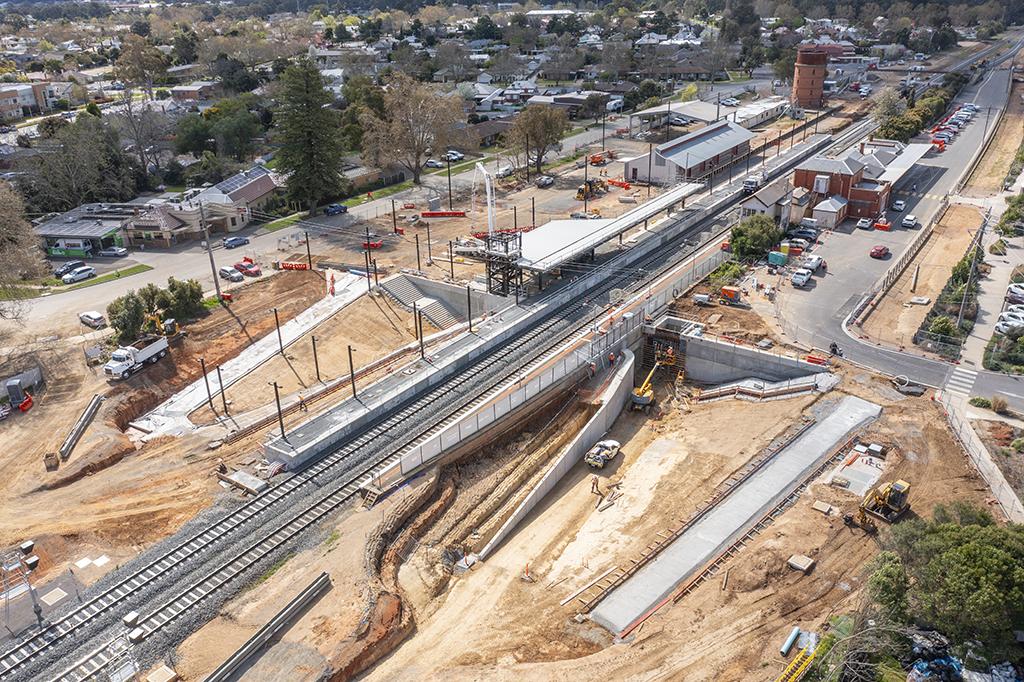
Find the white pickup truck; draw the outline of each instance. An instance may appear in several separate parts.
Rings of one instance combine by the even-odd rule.
[[[124,379],[142,368],[147,364],[153,364],[168,354],[168,341],[166,337],[153,335],[144,337],[130,346],[124,346],[120,347],[112,353],[111,358],[103,367],[104,373],[109,377]]]

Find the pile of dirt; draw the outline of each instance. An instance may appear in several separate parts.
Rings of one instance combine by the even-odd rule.
[[[677,315],[703,323],[708,331],[715,334],[756,342],[766,338],[776,340],[773,333],[761,317],[749,307],[718,304],[704,306],[696,304],[691,296],[679,298],[671,304],[669,314]],[[717,291],[708,286],[698,286],[693,293],[704,293],[712,295],[712,300],[717,299]]]

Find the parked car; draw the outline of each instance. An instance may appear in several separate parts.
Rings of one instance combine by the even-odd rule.
[[[802,267],[814,272],[816,272],[825,262],[822,256],[816,255],[805,256],[802,263]]]
[[[247,237],[237,236],[223,238],[222,242],[225,249],[231,249],[251,243]]]
[[[231,266],[224,266],[218,269],[218,275],[222,278],[232,282],[238,282],[244,279],[242,272]]]
[[[466,157],[461,153],[455,150],[448,150],[444,156],[446,160],[454,162],[463,160]]]
[[[1010,322],[1024,325],[1024,313],[1008,311],[1005,311],[997,317],[997,322]]]
[[[790,246],[794,246],[802,250],[807,250],[811,244],[808,240],[801,238],[791,238],[787,241],[789,241]]]
[[[542,175],[536,179],[535,183],[538,188],[545,188],[550,186],[554,184],[554,178],[546,175]]]
[[[128,249],[124,247],[114,246],[106,247],[98,251],[97,255],[103,257],[122,257],[128,255]]]
[[[326,206],[324,213],[329,216],[344,214],[348,212],[348,207],[342,204],[334,203]]]
[[[244,275],[256,277],[261,275],[261,269],[258,264],[247,261],[241,261],[234,264],[235,269]]]
[[[689,120],[681,116],[675,115],[670,117],[669,122],[671,125],[678,126],[684,126],[688,124]]]
[[[891,210],[898,212],[905,210],[906,204],[904,200],[895,200],[891,206]]]
[[[883,245],[875,245],[870,251],[869,255],[873,258],[880,259],[884,259],[889,255],[890,251],[888,247]]]
[[[1015,304],[1013,305],[1009,305],[1004,312],[1024,312],[1024,304]]]
[[[429,159],[424,163],[425,167],[435,169],[445,168],[447,164],[443,162],[436,159]]]
[[[1006,293],[1006,297],[1011,303],[1024,304],[1024,285],[1018,284],[1010,284],[1007,289]]]
[[[856,226],[859,229],[873,229],[873,221],[868,218],[862,218],[857,221]]]
[[[995,332],[1003,335],[1014,332],[1019,332],[1024,331],[1024,324],[1007,321],[997,323],[994,328]]]
[[[504,178],[509,177],[513,174],[514,170],[512,166],[508,165],[502,165],[504,166],[499,166],[495,174],[496,178]]]
[[[81,323],[92,328],[97,329],[103,328],[106,324],[105,317],[100,313],[96,311],[86,311],[79,314],[79,319]]]
[[[916,215],[912,214],[908,214],[901,220],[901,225],[906,228],[917,228],[917,220]]]
[[[64,275],[61,279],[64,284],[69,284],[88,279],[97,275],[94,268],[90,266],[81,266]]]
[[[726,106],[735,107],[740,105],[740,101],[738,99],[730,97],[725,99],[721,100],[721,104]]]
[[[810,244],[816,243],[818,235],[817,231],[807,228],[799,228],[787,234],[791,239],[797,239],[804,240]]]
[[[17,127],[12,125],[4,125],[0,127],[0,133],[10,133],[17,132]]]
[[[793,272],[790,280],[793,287],[805,287],[812,278],[812,271],[805,268],[800,268]]]
[[[60,278],[78,268],[86,266],[85,262],[81,260],[72,260],[64,263],[54,270],[54,275],[56,278]]]

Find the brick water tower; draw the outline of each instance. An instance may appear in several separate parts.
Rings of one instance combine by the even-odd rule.
[[[824,51],[814,47],[803,47],[798,49],[795,67],[792,92],[792,103],[796,106],[802,108],[818,109],[823,106],[824,96],[824,82],[827,71],[828,54]]]

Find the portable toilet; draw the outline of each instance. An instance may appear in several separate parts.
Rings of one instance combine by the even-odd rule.
[[[779,251],[771,251],[768,255],[768,261],[769,265],[781,266],[786,264],[788,258],[786,254]]]

